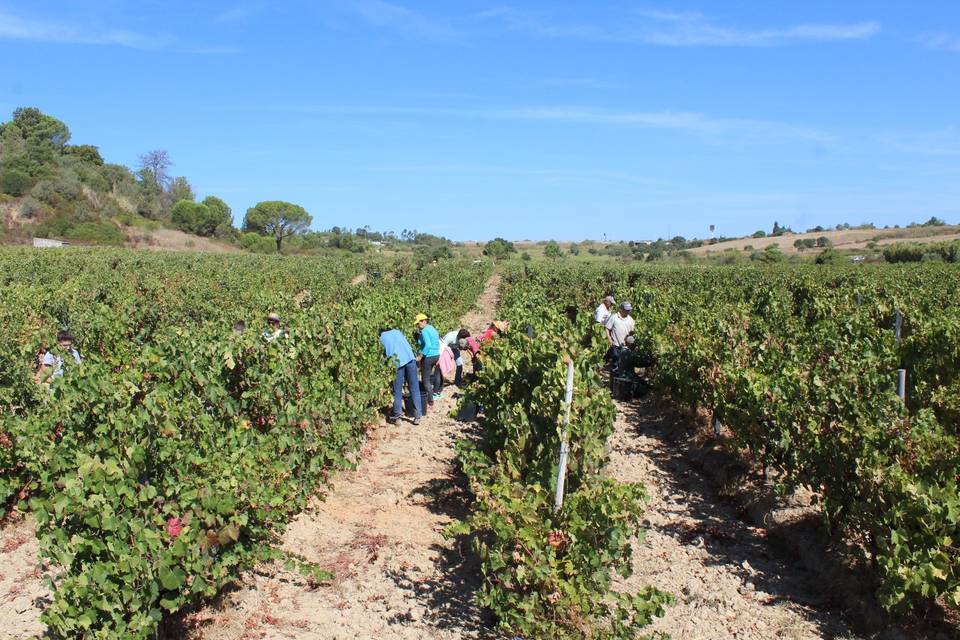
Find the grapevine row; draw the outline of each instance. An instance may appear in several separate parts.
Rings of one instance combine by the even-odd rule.
[[[499,336],[485,348],[483,374],[470,388],[464,401],[481,407],[482,443],[461,442],[458,453],[475,498],[471,516],[451,532],[470,535],[485,575],[478,602],[496,614],[501,629],[513,637],[567,639],[635,638],[638,631],[663,612],[672,597],[652,587],[633,594],[613,590],[614,574],[631,575],[631,541],[642,537],[640,522],[647,495],[640,484],[618,482],[605,474],[607,438],[612,434],[615,408],[598,374],[603,351],[600,332],[588,333],[568,325],[558,311],[542,308],[537,316],[528,318],[533,338],[524,330],[513,330]],[[569,433],[569,460],[562,508],[554,511],[567,365],[571,359],[575,370]],[[521,312],[506,299],[499,312],[520,327]]]
[[[485,267],[412,270],[407,263],[240,257],[218,258],[124,252],[47,254],[4,251],[0,332],[15,339],[2,348],[2,399],[12,415],[2,426],[9,442],[0,461],[8,490],[22,491],[37,522],[41,553],[53,562],[54,600],[42,614],[47,626],[58,637],[143,638],[152,637],[167,614],[215,593],[256,561],[274,557],[273,544],[286,524],[335,470],[344,466],[384,402],[392,373],[377,344],[377,329],[384,324],[407,328],[414,313],[425,309],[442,325],[452,324],[475,300],[489,272]],[[33,383],[31,355],[64,324],[76,334],[85,362],[46,389]],[[282,315],[286,336],[268,343],[260,335],[262,318],[269,310]],[[236,320],[246,320],[250,328],[242,333],[232,330]],[[353,277],[360,271],[369,275],[364,283]]]
[[[957,485],[960,456],[960,314],[957,296],[958,271],[947,265],[869,268],[783,267],[778,269],[544,266],[514,268],[505,279],[505,297],[522,309],[515,318],[521,323],[537,321],[545,308],[565,311],[554,321],[556,330],[571,324],[586,332],[592,321],[589,312],[606,293],[634,302],[639,350],[657,363],[650,375],[684,405],[708,407],[732,432],[737,443],[770,468],[786,489],[805,484],[817,493],[826,523],[855,542],[878,573],[882,603],[891,608],[906,608],[940,596],[960,605],[960,495]],[[897,368],[909,372],[906,405],[894,393]],[[897,310],[904,315],[903,341],[898,342],[893,330]]]

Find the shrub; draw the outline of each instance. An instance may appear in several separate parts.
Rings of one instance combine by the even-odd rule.
[[[836,250],[831,248],[828,248],[817,256],[815,260],[816,264],[826,265],[831,264],[839,264],[847,262],[847,258],[843,254]]]
[[[251,232],[246,232],[241,234],[240,239],[240,246],[246,250],[255,253],[275,253],[276,250],[274,241],[272,238]]]
[[[884,247],[883,256],[885,261],[892,263],[929,261],[933,260],[953,263],[960,262],[960,241],[927,244],[911,243],[898,243]],[[938,258],[933,258],[934,254]]]
[[[108,245],[119,246],[123,245],[125,238],[122,232],[113,223],[105,221],[97,222],[84,222],[75,226],[65,234],[68,239],[76,241]]]
[[[33,198],[28,196],[21,201],[19,206],[20,210],[20,215],[24,218],[31,219],[35,217],[43,211],[43,206],[38,201]]]
[[[72,221],[61,215],[49,218],[31,228],[31,236],[38,237],[63,238],[72,229],[74,225]]]
[[[896,243],[884,248],[883,253],[884,260],[889,263],[918,262],[922,260],[925,250],[922,245],[913,243]]]
[[[41,202],[51,205],[55,203],[57,198],[57,194],[52,182],[48,180],[41,180],[34,185],[30,192],[30,195]]]
[[[766,263],[776,263],[785,261],[786,257],[776,244],[770,244],[762,251],[756,251],[751,254],[751,260]]]
[[[12,168],[3,171],[0,175],[0,191],[15,197],[19,197],[25,194],[29,190],[31,179],[28,174],[18,169]]]

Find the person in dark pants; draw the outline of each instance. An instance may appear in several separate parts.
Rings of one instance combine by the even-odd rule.
[[[417,365],[412,348],[403,333],[397,329],[381,328],[380,333],[380,342],[384,349],[386,356],[396,368],[396,376],[393,384],[394,402],[392,415],[387,419],[391,422],[396,422],[403,414],[402,395],[405,380],[414,406],[414,425],[420,424],[423,411],[419,386],[417,379]]]
[[[425,388],[428,405],[432,406],[433,402],[441,397],[438,389],[436,394],[433,388],[433,372],[440,355],[440,337],[438,332],[428,321],[428,315],[421,313],[416,316],[415,325],[419,330],[419,335],[417,339],[420,355],[421,382]]]

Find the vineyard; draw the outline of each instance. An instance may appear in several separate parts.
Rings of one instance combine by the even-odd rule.
[[[470,595],[507,637],[569,639],[636,638],[680,596],[659,589],[655,575],[641,589],[623,589],[643,539],[648,490],[610,471],[617,410],[601,367],[608,342],[591,311],[606,293],[634,303],[638,355],[655,390],[681,406],[707,409],[748,459],[784,493],[802,487],[814,494],[828,529],[858,551],[877,578],[879,600],[891,611],[907,612],[935,601],[960,605],[959,504],[956,469],[960,467],[960,330],[956,270],[948,266],[723,268],[535,263],[502,267],[497,314],[512,327],[483,346],[484,371],[467,386],[456,413],[477,411],[477,432],[456,443],[456,466],[429,472],[463,477],[468,506],[445,526],[444,536],[479,565]],[[357,464],[394,476],[372,479],[365,499],[377,500],[385,485],[405,482],[392,459],[377,463],[356,454],[386,406],[392,372],[376,342],[381,325],[412,329],[410,318],[425,309],[438,327],[459,327],[493,273],[487,265],[416,268],[412,261],[306,259],[150,254],[119,251],[38,252],[2,251],[0,378],[0,508],[31,513],[54,591],[42,619],[54,637],[153,638],[174,613],[206,602],[257,563],[279,560],[307,575],[313,587],[336,577],[315,561],[281,550],[282,533],[315,495]],[[46,387],[33,381],[36,359],[64,327],[73,332],[84,362]],[[431,431],[429,419],[413,441],[440,460],[454,443],[424,441],[466,432],[460,427]],[[568,447],[563,506],[555,505],[561,445]],[[276,339],[263,339],[264,317],[277,312],[285,329]],[[375,544],[377,525],[360,515],[355,524],[365,545]],[[341,509],[358,494],[349,488],[331,503]],[[897,396],[897,370],[906,370],[905,399]],[[573,370],[572,403],[564,398],[568,366]],[[383,548],[362,561],[378,568]],[[400,427],[383,438],[409,437]]]
[[[0,499],[7,509],[17,502],[36,519],[42,554],[53,563],[54,599],[42,615],[50,631],[62,637],[150,638],[166,614],[215,593],[243,569],[277,553],[270,543],[335,469],[342,468],[383,405],[392,374],[376,343],[380,325],[407,328],[414,313],[426,309],[438,323],[450,324],[472,305],[490,272],[484,267],[414,270],[410,264],[301,259],[153,255],[125,252],[39,253],[6,249],[2,254],[0,329],[5,337],[0,353],[0,398],[6,418],[0,433]],[[55,348],[55,333],[66,327],[75,334],[84,363],[46,388],[32,382],[36,356],[45,346]],[[267,312],[278,312],[286,326],[284,336],[267,343],[260,334]],[[248,324],[245,332],[233,330],[238,320]]]
[[[730,269],[528,266],[508,271],[503,290],[510,318],[519,326],[531,326],[536,334],[586,336],[586,343],[596,345],[600,328],[594,326],[590,310],[607,292],[635,303],[639,355],[656,363],[650,370],[654,383],[686,406],[707,408],[733,435],[736,442],[786,490],[805,485],[816,493],[827,525],[857,545],[880,578],[879,598],[887,608],[905,610],[938,597],[960,604],[960,559],[955,542],[960,534],[960,498],[956,484],[960,462],[960,324],[956,269],[932,266],[890,269]],[[897,369],[906,369],[905,403],[897,396]],[[902,340],[895,335],[898,311],[902,316]]]

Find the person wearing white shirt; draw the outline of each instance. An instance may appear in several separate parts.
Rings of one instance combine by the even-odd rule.
[[[605,325],[607,320],[611,314],[610,310],[615,303],[614,297],[607,295],[596,309],[595,314],[595,320],[597,323]]]
[[[626,338],[634,331],[635,325],[635,321],[631,316],[632,305],[627,300],[621,303],[618,313],[610,315],[605,322],[605,326],[608,339],[610,345],[610,349],[607,355],[607,359],[616,363],[623,347],[626,343]]]

